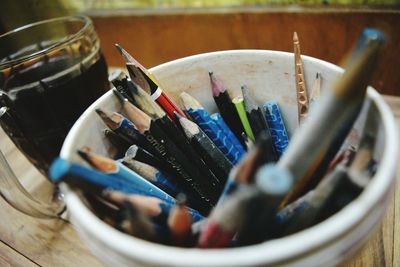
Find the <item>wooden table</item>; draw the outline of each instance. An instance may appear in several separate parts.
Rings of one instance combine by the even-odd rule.
[[[80,239],[70,223],[61,219],[46,220],[42,219],[35,219],[20,213],[8,205],[4,200],[0,198],[0,266],[60,266],[89,266],[94,267],[102,265],[90,252]],[[391,204],[388,209],[383,223],[378,232],[359,253],[340,267],[400,266],[400,224],[395,222],[400,220],[400,190],[396,189]],[[0,128],[0,147],[16,171],[17,175],[25,186],[38,197],[45,199],[51,195],[51,186],[27,161],[15,148]],[[398,125],[400,125],[400,97],[387,97],[385,99],[394,111]],[[400,164],[397,173],[397,178],[400,178]]]

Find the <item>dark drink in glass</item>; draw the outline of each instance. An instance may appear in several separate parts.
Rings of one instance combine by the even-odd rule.
[[[109,89],[107,66],[100,49],[99,41],[89,18],[81,16],[60,18],[29,25],[4,35],[0,36],[0,125],[15,144],[40,171],[46,175],[50,164],[59,154],[62,144],[69,130],[86,108]]]

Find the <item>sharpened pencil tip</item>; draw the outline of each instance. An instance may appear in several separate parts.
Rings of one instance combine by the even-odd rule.
[[[78,149],[77,152],[80,157],[84,160],[89,163],[91,161],[89,156],[87,152],[80,149]]]
[[[212,92],[214,97],[218,97],[220,94],[225,92],[226,91],[225,87],[222,82],[218,79],[217,78],[213,73],[214,72],[209,72],[209,74],[211,85]]]
[[[213,72],[211,71],[208,72],[210,77],[211,76],[213,75]]]
[[[117,98],[120,103],[123,104],[126,100],[125,96],[120,92],[118,90],[114,89],[112,90],[114,94]]]
[[[298,42],[299,41],[298,37],[297,32],[294,32],[293,35],[293,40],[294,42]]]

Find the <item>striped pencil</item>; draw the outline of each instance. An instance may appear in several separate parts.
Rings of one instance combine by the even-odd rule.
[[[265,116],[269,127],[273,142],[276,151],[279,158],[281,156],[289,144],[289,140],[285,125],[277,103],[276,101],[267,101],[263,106],[265,112]]]

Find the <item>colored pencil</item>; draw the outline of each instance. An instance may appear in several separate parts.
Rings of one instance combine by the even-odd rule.
[[[235,146],[237,150],[242,151],[243,154],[243,156],[246,150],[245,148],[236,137],[229,127],[225,122],[221,115],[219,113],[215,113],[210,115],[211,119],[222,129],[225,134],[232,142]]]
[[[109,158],[98,155],[94,153],[82,150],[78,150],[78,154],[91,166],[97,170],[103,173],[108,174],[118,179],[124,180],[130,183],[134,186],[139,190],[145,193],[145,195],[152,196],[156,197],[160,199],[171,203],[175,202],[174,198],[151,183],[150,183],[134,172],[133,172],[128,168],[121,163],[113,160]]]
[[[320,102],[314,113],[304,125],[297,130],[285,152],[278,163],[280,167],[289,169],[296,180],[296,184],[292,191],[288,194],[282,202],[280,207],[283,207],[304,193],[303,189],[312,181],[311,177],[314,172],[321,174],[328,167],[331,160],[337,152],[356,118],[362,106],[365,96],[368,81],[376,68],[378,59],[379,59],[384,41],[384,36],[377,30],[371,29],[364,31],[357,46],[353,52],[359,56],[353,58],[351,66],[347,70],[333,89],[324,93],[321,97]]]
[[[241,123],[235,108],[232,103],[232,100],[230,96],[228,91],[221,81],[217,78],[213,72],[209,72],[211,87],[212,92],[214,100],[222,116],[231,130],[233,131],[237,139],[244,145],[241,134],[244,130],[243,126]]]
[[[298,36],[295,31],[293,35],[294,51],[295,74],[296,91],[297,95],[298,113],[299,123],[302,123],[307,116],[309,107],[309,104],[307,92],[307,88],[304,75],[303,64],[301,58],[300,44],[299,41]]]
[[[187,93],[182,91],[180,97],[186,110],[192,118],[204,132],[215,144],[233,164],[236,164],[242,156],[243,152],[236,149],[234,145],[228,138],[224,133],[218,126],[210,117],[206,110],[201,106],[199,102]]]
[[[132,105],[129,117],[132,121],[140,133],[144,135],[146,139],[154,148],[159,153],[155,155],[161,155],[171,166],[170,171],[197,194],[203,201],[206,209],[212,206],[216,198],[217,191],[211,185],[208,180],[209,177],[201,177],[201,173],[193,163],[183,153],[174,143],[150,117],[138,108]]]
[[[263,106],[266,118],[272,138],[276,153],[280,158],[287,147],[289,143],[289,139],[283,119],[279,109],[279,107],[276,101],[267,101]]]
[[[184,117],[180,116],[179,121],[186,135],[194,149],[200,154],[204,161],[216,175],[219,179],[222,185],[226,182],[229,173],[233,166],[232,164],[211,140],[201,129],[197,124]]]
[[[244,101],[242,96],[238,96],[233,99],[232,102],[234,105],[236,109],[238,115],[243,126],[245,132],[249,139],[254,142],[255,140],[254,134],[253,133],[248,119],[247,116],[244,105]]]
[[[173,112],[175,111],[184,116],[186,115],[182,111],[174,102],[165,92],[160,86],[153,75],[137,61],[128,53],[120,46],[116,44],[117,49],[123,57],[126,62],[129,71],[130,70],[129,65],[133,65],[139,68],[143,72],[144,76],[148,78],[147,81],[149,84],[151,91],[150,93],[152,97],[164,110],[171,119],[174,120],[174,116]]]

